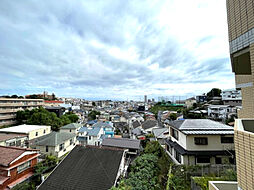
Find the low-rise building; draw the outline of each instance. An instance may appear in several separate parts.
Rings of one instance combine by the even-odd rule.
[[[172,159],[176,164],[195,165],[200,164],[235,164],[234,145],[234,129],[231,127],[221,123],[206,119],[188,119],[184,120],[170,121],[169,125],[170,137],[165,141],[166,145],[166,149],[168,153]]]
[[[228,90],[224,90],[221,92],[222,100],[225,106],[226,105],[237,106],[241,106],[242,104],[242,98],[241,91],[239,90],[234,89],[230,89]]]
[[[12,134],[4,133],[0,133],[0,145],[3,146],[12,146],[23,147],[27,147],[28,138],[27,135],[23,134]]]
[[[7,128],[0,129],[0,134],[7,134],[5,133],[12,134],[23,134],[27,136],[29,142],[27,142],[27,146],[29,147],[29,144],[32,143],[31,141],[39,137],[49,134],[51,131],[51,126],[37,125],[29,125],[23,124],[25,125],[20,125]]]
[[[76,146],[66,157],[54,170],[46,180],[39,186],[38,190],[59,190],[70,189],[81,190],[85,189],[102,190],[107,190],[116,185],[117,182],[120,176],[124,176],[126,171],[125,151],[121,149],[93,146]]]
[[[114,137],[114,132],[115,128],[113,127],[113,123],[111,122],[98,122],[96,123],[91,127],[95,128],[100,127],[98,128],[103,128],[105,138],[112,137]]]
[[[0,126],[8,125],[12,125],[16,123],[16,115],[17,111],[28,109],[30,110],[35,108],[39,108],[40,106],[44,106],[44,100],[42,99],[31,99],[13,98],[0,98]]]
[[[75,147],[76,143],[76,135],[75,133],[57,132],[53,132],[49,134],[39,138],[35,140],[35,141],[32,146],[37,149],[40,150],[41,153],[45,155],[53,155],[59,158],[65,154],[70,151]]]
[[[80,128],[84,126],[82,124],[74,123],[70,123],[72,124],[68,124],[64,126],[63,125],[60,129],[60,132],[67,132],[71,133],[78,134]]]
[[[196,102],[198,103],[202,103],[207,102],[207,96],[205,95],[200,95],[196,96]]]
[[[140,140],[124,138],[106,138],[108,139],[103,139],[102,144],[102,146],[107,147],[113,147],[120,148],[126,150],[128,154],[135,154],[135,155],[139,153],[141,147],[140,144]]]
[[[165,128],[156,128],[152,130],[152,132],[155,138],[159,143],[163,145],[165,144],[165,140],[169,137],[169,128],[167,127]]]
[[[81,127],[78,133],[78,143],[82,145],[100,145],[102,141],[102,136],[104,133],[104,132],[103,128],[97,127]]]
[[[214,119],[220,119],[224,121],[229,118],[236,117],[237,115],[237,108],[233,106],[227,105],[211,105],[209,106],[208,107],[208,117],[210,117]]]
[[[189,98],[185,100],[185,105],[187,108],[188,109],[192,107],[194,106],[192,105],[197,103],[197,99],[196,101],[195,97],[191,97],[193,98]]]
[[[147,120],[143,123],[142,124],[142,129],[143,129],[148,133],[152,133],[152,130],[156,128],[160,128],[159,127],[157,120]]]
[[[23,148],[13,147],[0,146],[0,188],[1,190],[10,189],[14,187],[16,185],[26,180],[31,177],[34,173],[34,167],[37,163],[37,160],[39,155],[39,151],[37,150]]]

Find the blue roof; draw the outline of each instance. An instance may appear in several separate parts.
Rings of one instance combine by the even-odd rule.
[[[78,131],[81,132],[87,132],[87,135],[90,136],[97,136],[101,129],[102,128],[96,127],[91,128],[83,127]]]
[[[92,126],[94,127],[105,128],[105,127],[109,128],[113,128],[113,126],[108,123],[110,122],[99,122],[97,123],[96,123]]]
[[[87,124],[92,124],[92,125],[98,122],[96,121],[98,120],[90,120],[92,121],[87,121]]]

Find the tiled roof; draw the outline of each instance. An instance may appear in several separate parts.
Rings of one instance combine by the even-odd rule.
[[[12,134],[0,133],[0,141],[4,141],[16,138],[25,137],[28,135],[22,134]]]
[[[154,133],[155,137],[160,138],[164,138],[168,137],[164,135],[164,133],[169,132],[169,128],[160,128],[156,129],[153,129],[153,135]]]
[[[90,136],[97,136],[99,133],[101,129],[102,128],[97,127],[93,128],[95,127],[91,128],[83,127],[79,129],[79,132],[83,133],[81,132],[87,132],[87,135]]]
[[[169,125],[181,131],[186,134],[234,134],[234,130],[233,127],[226,125],[222,123],[207,119],[185,119],[187,120],[183,120],[171,121],[170,120]]]
[[[132,124],[133,128],[137,128],[137,127],[141,126],[140,122],[136,120],[136,122],[135,120]]]
[[[38,150],[29,149],[25,148],[13,147],[0,146],[0,165],[4,166],[8,166],[9,164],[23,153],[27,151],[32,151],[30,150],[36,151]]]
[[[108,128],[112,128],[112,127],[109,123],[103,122],[98,122],[94,124],[93,127],[98,127],[103,128],[107,127]]]
[[[142,124],[142,128],[146,130],[147,129],[149,129],[156,126],[158,123],[156,120],[147,120]]]
[[[68,155],[57,167],[45,181],[39,186],[38,190],[85,190],[83,189],[92,190],[108,190],[113,186],[117,176],[118,171],[122,158],[123,154],[123,150],[108,148],[104,148],[88,146],[87,147],[81,146],[76,146]]]
[[[73,133],[61,132],[51,132],[51,133],[38,138],[35,142],[35,145],[42,146],[54,146],[59,145],[67,140],[72,138],[76,136],[77,135]]]
[[[75,123],[71,123],[66,125],[62,127],[60,128],[62,129],[77,129],[83,126],[82,124]]]
[[[140,140],[124,138],[107,138],[102,141],[102,146],[106,146],[122,148],[141,149],[140,148]]]

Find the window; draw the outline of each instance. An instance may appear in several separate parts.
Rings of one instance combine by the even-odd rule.
[[[70,139],[70,145],[74,144],[73,143],[73,139]]]
[[[197,163],[210,163],[210,157],[197,157],[196,161],[197,159]]]
[[[46,146],[46,152],[48,152],[48,146]]]
[[[30,168],[31,164],[31,161],[29,161],[17,167],[18,174],[19,173],[20,173],[25,170],[29,168]]]
[[[231,60],[232,60],[232,64],[233,72],[235,72],[236,75],[250,75],[251,73],[251,68],[250,55],[249,48],[246,48],[238,52],[234,53]]]
[[[60,151],[64,149],[64,143],[63,143],[62,144],[61,143],[59,147]]]
[[[89,136],[89,140],[91,140],[91,136]]]
[[[21,146],[21,140],[17,140],[16,142],[16,146]]]
[[[43,132],[45,135],[46,131],[45,128]]]
[[[172,128],[171,129],[171,136],[175,138],[177,141],[178,139],[178,131]]]
[[[175,149],[174,153],[175,151],[175,158],[180,164],[181,162],[181,156]]]
[[[15,146],[16,144],[14,140],[13,142],[9,142],[7,146]]]
[[[37,131],[35,135],[38,136],[38,132]]]
[[[207,145],[208,144],[208,140],[207,137],[195,137],[194,140],[196,145]]]
[[[221,143],[234,143],[234,138],[232,137],[227,137],[221,136]]]

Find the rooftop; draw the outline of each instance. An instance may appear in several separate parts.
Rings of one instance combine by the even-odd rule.
[[[101,129],[100,127],[95,127],[91,128],[85,127],[83,127],[79,129],[79,131],[80,133],[87,132],[87,135],[90,136],[97,136],[99,133]]]
[[[0,133],[0,141],[4,141],[9,140],[15,138],[26,137],[26,135],[24,134],[10,134]]]
[[[4,166],[8,166],[8,165],[22,154],[27,151],[38,151],[36,150],[26,148],[12,147],[0,146],[0,153],[1,151],[0,158],[0,165]]]
[[[62,129],[77,129],[83,126],[82,124],[75,123],[71,123],[66,125],[62,127],[60,128]]]
[[[122,148],[139,149],[140,149],[140,140],[124,138],[107,138],[102,141],[102,146],[108,146]]]
[[[156,126],[158,123],[156,120],[147,120],[142,124],[142,128],[145,129],[149,129]]]
[[[88,146],[87,147],[81,146],[76,146],[60,164],[56,168],[46,180],[39,186],[38,190],[64,190],[68,189],[79,190],[87,189],[92,190],[108,190],[114,185],[117,175],[122,158],[124,151],[118,149]]]
[[[77,135],[73,133],[61,132],[51,132],[51,133],[38,138],[35,142],[35,145],[42,146],[54,146],[59,145],[64,142],[76,136]]]
[[[0,133],[2,132],[6,132],[21,133],[26,133],[26,134],[32,131],[48,127],[49,127],[51,126],[39,125],[29,125],[23,124],[25,125],[20,125],[6,128],[0,129]]]
[[[209,134],[213,135],[218,134],[234,134],[234,128],[230,126],[223,124],[222,123],[207,119],[187,119],[185,120],[181,120],[171,121],[170,120],[169,125],[181,131],[185,134],[190,134],[188,135],[195,134]]]

